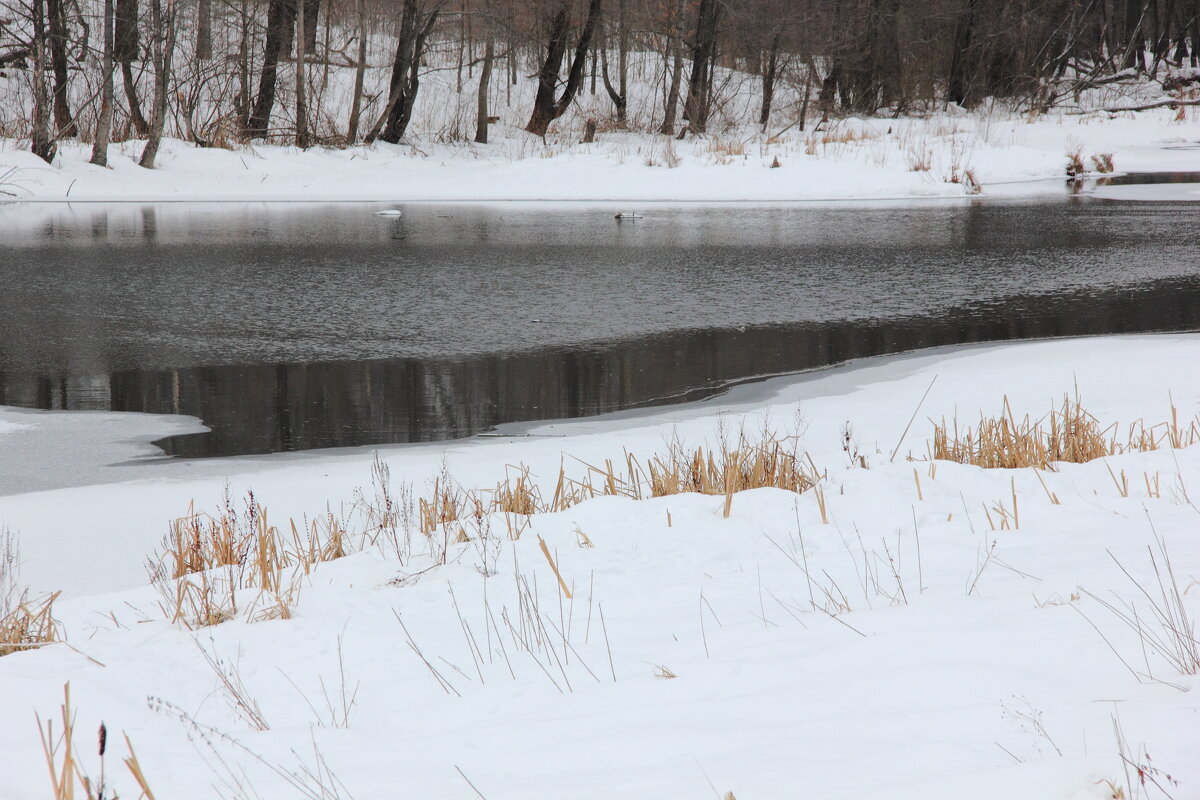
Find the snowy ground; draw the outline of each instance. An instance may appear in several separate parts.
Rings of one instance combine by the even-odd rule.
[[[1088,409],[1105,422],[1163,421],[1174,402],[1182,421],[1200,412],[1200,334],[1067,340],[945,350],[840,367],[807,378],[770,381],[719,400],[645,414],[541,425],[519,436],[385,449],[392,482],[425,497],[442,467],[466,488],[489,489],[519,462],[551,491],[564,453],[592,463],[660,452],[673,433],[694,444],[742,426],[794,430],[822,472],[828,522],[823,522],[817,496],[763,488],[735,496],[727,519],[721,497],[686,495],[639,501],[608,496],[529,519],[515,543],[498,516],[436,563],[437,542],[413,533],[410,548],[366,547],[303,578],[291,620],[236,621],[191,632],[164,619],[141,563],[190,500],[215,512],[226,480],[235,499],[251,488],[276,525],[330,508],[355,521],[354,488],[371,497],[370,453],[227,460],[202,477],[141,469],[133,481],[0,497],[0,522],[19,532],[29,581],[67,592],[55,609],[70,642],[0,658],[0,749],[6,756],[0,799],[42,797],[50,791],[33,715],[57,716],[63,683],[70,680],[80,760],[94,779],[100,771],[91,736],[102,719],[110,729],[107,776],[123,798],[139,795],[120,761],[128,733],[156,797],[305,797],[527,798],[531,797],[760,798],[1087,798],[1164,796],[1124,764],[1112,728],[1119,719],[1127,758],[1178,798],[1200,795],[1200,707],[1196,675],[1183,674],[1100,603],[1134,603],[1147,629],[1161,634],[1141,585],[1161,604],[1150,556],[1164,543],[1188,613],[1200,613],[1200,511],[1200,448],[1117,456],[1040,474],[923,462],[934,419],[996,413],[1006,393],[1016,415],[1043,413],[1076,385]],[[0,437],[15,436],[38,421],[3,412]],[[574,597],[562,594],[538,539],[544,539]],[[867,465],[846,456],[843,431]],[[230,701],[239,692],[252,713]]]
[[[7,140],[0,143],[0,189],[16,200],[38,201],[139,200],[433,201],[574,200],[631,202],[747,201],[768,202],[900,198],[961,198],[973,191],[968,181],[975,180],[989,197],[1061,192],[1068,152],[1078,152],[1090,170],[1092,155],[1110,154],[1121,171],[1200,171],[1200,115],[1194,110],[1181,122],[1167,109],[1136,114],[1027,117],[1001,114],[834,121],[818,132],[790,132],[770,141],[750,129],[684,142],[644,133],[607,132],[594,144],[577,144],[576,131],[567,131],[544,142],[511,126],[495,131],[493,145],[415,141],[412,146],[379,145],[302,151],[289,147],[257,144],[232,150],[201,149],[175,139],[164,143],[159,168],[150,172],[135,165],[142,143],[113,144],[109,170],[91,166],[89,145],[66,143],[52,167]]]
[[[90,166],[91,144],[64,140],[52,167],[28,153],[28,141],[0,137],[0,199],[36,201],[91,200],[473,201],[768,202],[961,198],[979,190],[993,197],[1061,192],[1069,153],[1078,156],[1086,170],[1094,167],[1092,156],[1110,155],[1120,171],[1200,171],[1200,111],[1195,107],[1112,113],[1103,111],[1192,97],[1191,89],[1168,96],[1158,81],[1145,79],[1113,83],[1064,98],[1051,114],[1033,115],[998,102],[968,112],[953,105],[916,116],[820,120],[820,111],[808,107],[805,130],[799,129],[804,80],[789,78],[777,86],[773,116],[766,132],[755,125],[761,101],[761,78],[740,69],[718,68],[719,95],[707,136],[680,141],[654,133],[662,120],[664,66],[660,52],[636,50],[631,56],[627,131],[617,127],[608,95],[591,80],[543,140],[524,132],[536,89],[535,64],[519,64],[515,84],[502,79],[507,63],[492,83],[487,106],[496,119],[487,145],[473,144],[479,71],[456,71],[453,51],[432,53],[404,144],[299,150],[280,144],[233,145],[233,150],[197,148],[184,140],[182,111],[172,116],[165,141],[155,171],[136,166],[144,143],[132,141],[111,145],[108,169]],[[309,65],[309,99],[316,133],[331,142],[345,137],[354,70],[330,63]],[[224,140],[230,112],[228,85],[192,75],[199,102],[191,126],[212,141]],[[370,38],[363,119],[374,121],[386,97],[394,42],[387,34]],[[0,128],[9,138],[23,135],[29,120],[28,96],[21,79],[0,76]],[[272,125],[292,131],[292,63],[282,65]],[[74,80],[72,101],[86,133],[94,126],[96,88],[82,74]],[[580,144],[587,120],[600,124],[596,143]]]

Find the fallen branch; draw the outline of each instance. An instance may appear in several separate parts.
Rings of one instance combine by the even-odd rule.
[[[1072,115],[1082,115],[1099,112],[1112,113],[1144,111],[1164,107],[1173,109],[1183,106],[1193,106],[1200,105],[1200,99],[1191,99],[1187,100],[1171,98],[1144,104],[1129,106],[1106,107],[1094,109],[1077,109],[1066,112]]]

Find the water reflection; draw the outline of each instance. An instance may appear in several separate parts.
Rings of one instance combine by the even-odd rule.
[[[574,417],[711,396],[732,383],[749,378],[823,366],[855,358],[954,343],[1119,332],[1200,328],[1200,280],[1149,285],[1132,290],[1020,299],[987,308],[974,308],[935,318],[917,318],[869,323],[835,323],[677,332],[590,348],[461,358],[351,361],[299,364],[209,366],[178,369],[120,371],[104,378],[23,379],[0,372],[0,403],[47,408],[90,408],[187,414],[202,418],[213,432],[175,437],[158,443],[169,454],[196,457],[444,439],[470,435],[504,422]]]
[[[378,218],[362,206],[146,206],[0,209],[0,405],[183,413],[200,417],[214,432],[163,441],[165,451],[190,457],[439,439],[468,435],[506,421],[564,418],[706,396],[735,381],[934,345],[1002,339],[1200,327],[1200,276],[1192,206],[1064,202],[870,210],[662,209],[633,224],[615,225],[607,211],[540,211],[432,206],[406,207],[402,217]]]

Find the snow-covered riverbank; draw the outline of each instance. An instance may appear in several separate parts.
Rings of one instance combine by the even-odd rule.
[[[492,145],[448,144],[417,140],[411,145],[298,150],[290,147],[255,144],[230,150],[198,148],[179,140],[165,141],[156,171],[136,166],[141,142],[113,144],[109,170],[89,165],[90,146],[64,142],[52,167],[9,140],[0,142],[0,198],[31,201],[154,201],[187,200],[339,201],[459,201],[758,202],[963,198],[979,190],[990,197],[1061,193],[1068,154],[1078,155],[1086,169],[1093,169],[1092,156],[1110,155],[1120,171],[1200,171],[1200,118],[1193,108],[1179,120],[1174,110],[1160,109],[1141,113],[1025,116],[994,112],[902,119],[836,120],[807,131],[794,130],[769,138],[747,128],[681,142],[644,133],[604,132],[594,144],[578,144],[578,131],[567,128],[543,141],[513,127],[497,126]]]
[[[794,432],[823,478],[820,493],[757,489],[726,498],[691,494],[640,500],[605,496],[526,520],[499,514],[465,524],[466,542],[409,532],[410,547],[360,546],[361,510],[375,503],[369,452],[207,462],[196,478],[181,464],[125,482],[0,497],[0,523],[20,533],[27,577],[39,589],[65,589],[55,609],[70,643],[0,658],[0,749],[10,756],[0,799],[44,796],[49,784],[33,716],[54,717],[69,680],[80,762],[94,780],[100,773],[91,735],[102,719],[110,729],[107,776],[123,797],[139,794],[120,762],[128,733],[156,798],[262,795],[266,797],[612,797],[734,797],[1089,798],[1162,796],[1129,775],[1112,727],[1119,720],[1127,759],[1180,798],[1198,791],[1196,683],[1103,606],[1134,602],[1147,629],[1163,635],[1141,586],[1162,606],[1151,552],[1161,571],[1166,547],[1186,612],[1198,614],[1200,451],[1196,447],[1116,456],[1039,473],[925,462],[933,418],[974,425],[980,412],[1041,415],[1075,389],[1102,424],[1167,421],[1173,403],[1183,426],[1200,411],[1200,334],[1063,340],[930,352],[842,367],[800,380],[776,380],[717,401],[635,415],[542,425],[510,437],[385,449],[394,496],[432,497],[434,477],[445,473],[464,488],[486,490],[523,463],[548,499],[560,473],[663,452],[673,435],[694,446],[740,429]],[[300,577],[291,619],[249,622],[243,614],[258,592],[243,589],[237,619],[191,632],[165,619],[141,565],[189,502],[216,514],[226,480],[236,505],[250,489],[276,526],[331,511],[348,522],[355,552]],[[5,413],[0,438],[29,434],[6,423],[37,424]]]

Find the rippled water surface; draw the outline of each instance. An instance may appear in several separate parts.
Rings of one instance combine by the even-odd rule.
[[[201,456],[448,438],[478,432],[500,422],[575,416],[704,396],[738,380],[937,344],[1023,337],[1200,328],[1200,205],[1117,203],[1077,199],[1025,204],[935,205],[917,208],[650,208],[642,220],[617,222],[611,209],[406,206],[401,217],[376,216],[380,206],[203,204],[0,206],[0,405],[185,413],[201,417],[214,432],[163,441],[170,453]]]

